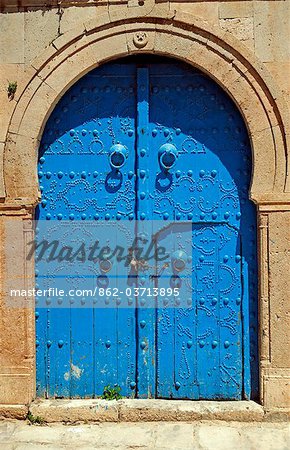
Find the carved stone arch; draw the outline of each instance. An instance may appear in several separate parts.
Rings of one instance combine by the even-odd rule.
[[[253,155],[253,175],[251,191],[251,198],[258,203],[284,202],[286,189],[287,155],[284,109],[282,98],[266,71],[253,57],[244,46],[229,33],[210,27],[203,21],[189,15],[161,13],[157,9],[148,16],[125,19],[120,10],[113,19],[106,14],[93,21],[78,26],[56,39],[32,65],[33,74],[26,82],[26,87],[19,97],[9,126],[4,154],[4,168],[7,202],[26,204],[36,204],[38,196],[37,190],[36,161],[37,151],[43,128],[50,113],[61,96],[76,80],[95,67],[107,61],[131,54],[142,52],[166,55],[186,62],[200,69],[216,80],[235,102],[243,116],[251,139]],[[147,37],[139,46],[136,40],[141,31]],[[16,158],[19,163],[15,171]]]

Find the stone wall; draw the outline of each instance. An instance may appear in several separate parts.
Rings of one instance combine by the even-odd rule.
[[[141,15],[154,5],[154,0],[139,1],[135,0],[110,2],[110,0],[69,2],[69,1],[18,1],[1,0],[0,27],[0,62],[1,66],[0,79],[1,104],[5,104],[6,96],[7,80],[19,79],[31,61],[36,57],[60,35],[72,29],[78,23],[96,18],[101,14],[108,11],[113,12],[127,4],[128,8],[136,8]],[[201,1],[186,1],[165,2],[161,4],[174,10],[192,14],[231,33],[251,51],[269,70],[285,94],[290,95],[290,82],[289,78],[290,66],[290,1],[249,0]],[[2,139],[6,124],[5,119],[1,116],[1,126],[0,139]],[[59,6],[44,7],[48,4],[55,6],[59,2]],[[2,108],[2,114],[8,117]],[[17,7],[13,5],[24,5]]]
[[[33,208],[37,201],[36,161],[38,144],[45,121],[59,97],[75,79],[99,63],[132,51],[132,34],[139,29],[146,29],[149,39],[145,51],[171,55],[197,65],[213,76],[229,93],[237,103],[246,121],[253,147],[254,161],[253,183],[250,195],[257,204],[259,216],[260,294],[260,345],[261,401],[267,409],[288,408],[290,404],[286,389],[290,379],[289,366],[289,294],[290,190],[287,183],[287,138],[290,134],[286,104],[290,99],[290,2],[254,0],[197,1],[111,0],[48,1],[32,0],[1,0],[0,20],[0,212],[2,224],[11,217],[24,223],[28,234]],[[34,394],[34,341],[33,314],[21,309],[10,309],[0,303],[0,403],[21,404],[30,402]],[[14,265],[25,274],[24,255],[20,251]],[[7,97],[7,86],[11,81],[18,81],[15,96]],[[6,270],[2,251],[2,282]],[[112,37],[108,31],[110,27],[120,33]],[[4,248],[6,235],[3,231],[0,235]],[[191,35],[191,41],[186,42],[186,35]]]

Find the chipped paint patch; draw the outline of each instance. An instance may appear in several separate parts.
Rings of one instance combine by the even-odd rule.
[[[78,367],[78,366],[71,363],[70,364],[70,368],[72,369],[64,374],[64,378],[67,382],[71,377],[78,379],[81,377],[84,371],[85,370]]]

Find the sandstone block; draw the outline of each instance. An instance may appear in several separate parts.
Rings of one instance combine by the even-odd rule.
[[[281,61],[285,62],[289,61],[290,55],[290,23],[289,19],[290,15],[290,4],[288,1],[284,2],[268,2],[254,2],[254,28],[255,50],[256,55],[262,62]]]
[[[247,1],[239,0],[241,1],[233,2],[219,2],[219,18],[224,19],[244,18],[253,16],[253,2],[251,1]]]
[[[51,10],[31,9],[23,14],[22,12],[22,18],[24,18],[24,40],[23,40],[25,48],[25,60],[26,64],[30,62],[35,58],[42,53],[45,48],[49,46],[50,42],[54,40],[59,35],[59,24],[60,18],[55,7]]]
[[[118,419],[118,410],[116,401],[94,400],[87,399],[87,400],[40,400],[36,401],[30,406],[30,410],[33,415],[42,417],[47,423],[56,422],[65,422],[69,423],[82,422],[116,422]]]
[[[0,14],[0,31],[1,35],[0,58],[0,64],[15,64],[24,62],[24,14],[20,12],[16,12],[12,14]]]

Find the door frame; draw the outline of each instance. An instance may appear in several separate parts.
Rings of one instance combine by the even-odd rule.
[[[258,205],[259,241],[259,290],[260,388],[260,400],[268,409],[286,405],[283,394],[273,395],[285,389],[287,377],[287,363],[278,349],[283,345],[285,355],[287,330],[285,320],[278,328],[272,327],[273,317],[285,294],[280,290],[275,294],[275,290],[281,283],[281,274],[275,261],[270,254],[269,249],[284,249],[287,244],[285,220],[280,214],[290,212],[289,190],[290,178],[286,179],[286,148],[287,108],[282,93],[258,61],[248,53],[239,41],[209,26],[189,14],[178,13],[171,17],[160,4],[147,15],[145,24],[141,14],[136,12],[128,16],[126,9],[120,8],[113,19],[106,14],[86,24],[86,29],[81,25],[59,37],[27,70],[21,82],[16,105],[8,125],[4,151],[4,183],[1,187],[1,212],[4,220],[19,220],[24,228],[18,235],[19,249],[17,255],[11,255],[3,262],[5,275],[5,265],[14,263],[24,277],[31,268],[26,260],[22,244],[24,240],[32,236],[31,219],[39,197],[36,173],[36,156],[41,135],[47,118],[59,99],[72,83],[99,64],[130,54],[144,52],[171,56],[197,67],[209,74],[225,89],[238,105],[249,131],[253,154],[253,176],[249,197]],[[11,312],[0,332],[4,342],[9,341],[9,346],[4,348],[1,356],[4,373],[1,378],[0,402],[14,404],[29,403],[35,395],[34,308],[24,307]],[[11,358],[10,346],[18,349]],[[20,162],[15,172],[15,161]],[[270,243],[273,235],[275,244]],[[278,231],[277,224],[282,224]],[[32,279],[27,283],[33,285]],[[271,270],[271,286],[269,283]]]

